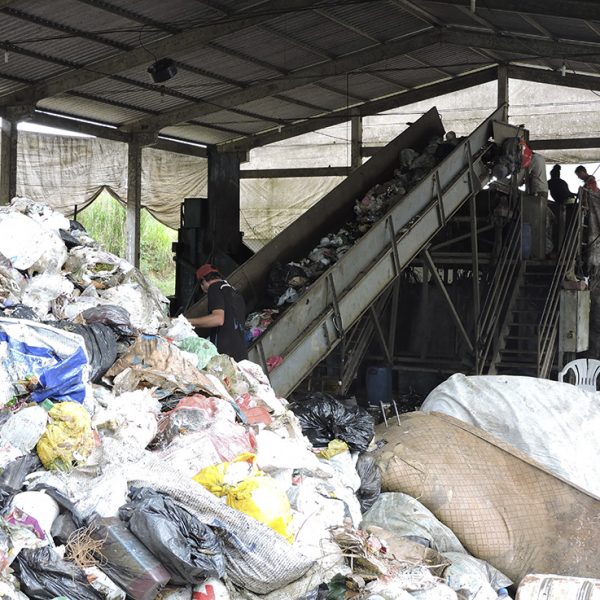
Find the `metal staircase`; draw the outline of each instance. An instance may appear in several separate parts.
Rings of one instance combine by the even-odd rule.
[[[514,204],[514,214],[508,239],[496,269],[493,281],[482,315],[478,373],[525,375],[548,378],[557,365],[560,304],[560,292],[567,273],[573,270],[582,245],[582,231],[586,206],[586,199],[583,195],[574,206],[565,237],[556,260],[521,260],[521,241],[522,221],[519,203]]]

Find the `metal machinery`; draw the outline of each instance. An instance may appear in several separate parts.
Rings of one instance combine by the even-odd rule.
[[[407,194],[391,205],[391,209],[272,324],[250,349],[250,359],[266,367],[268,357],[281,356],[284,362],[269,375],[276,393],[285,396],[308,381],[316,369],[335,383],[336,391],[346,392],[366,357],[402,371],[493,373],[513,368],[546,377],[553,365],[558,339],[559,290],[567,269],[577,253],[581,227],[580,212],[573,218],[556,262],[522,260],[523,213],[521,195],[514,183],[500,194],[483,189],[491,179],[487,156],[494,147],[494,123],[498,124],[502,109],[496,110]],[[354,201],[375,185],[391,178],[401,149],[409,147],[421,152],[430,139],[445,132],[435,107],[403,132],[227,278],[244,294],[249,311],[262,308],[269,271],[275,262],[285,263],[308,254],[323,236],[337,229],[352,217]],[[532,300],[528,293],[533,287],[523,287],[524,277],[542,266],[541,281],[545,296],[529,314],[532,323],[522,318],[519,303]],[[205,302],[201,301],[190,309],[189,315],[205,314]],[[494,200],[493,212],[480,210]],[[515,350],[520,360],[509,360]],[[437,351],[446,346],[446,357]],[[519,329],[532,324],[534,329]],[[480,253],[479,245],[488,244]]]

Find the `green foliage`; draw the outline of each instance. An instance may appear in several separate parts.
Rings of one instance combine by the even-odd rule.
[[[173,294],[175,285],[175,264],[172,257],[171,245],[177,238],[177,232],[158,222],[148,211],[143,210],[141,215],[140,232],[140,269],[166,295]],[[108,251],[119,256],[125,256],[125,209],[122,204],[105,191],[89,206],[79,213],[77,218],[86,229],[91,236],[95,239]]]

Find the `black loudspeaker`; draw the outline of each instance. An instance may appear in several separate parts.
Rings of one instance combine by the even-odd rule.
[[[147,70],[155,83],[162,83],[171,79],[175,75],[177,74],[177,68],[172,59],[168,58],[163,58],[150,65]]]

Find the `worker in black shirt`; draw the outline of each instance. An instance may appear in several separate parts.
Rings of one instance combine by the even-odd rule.
[[[571,221],[576,195],[569,190],[568,183],[560,177],[561,165],[555,164],[550,172],[550,178],[548,181],[548,188],[551,196],[555,203],[550,203],[551,207],[557,218],[558,222],[558,229],[557,233],[558,249],[562,246],[567,227],[569,227]]]
[[[560,177],[561,166],[557,164],[550,170],[550,179],[548,182],[548,187],[550,194],[554,201],[561,205],[569,203],[569,201],[576,197],[576,194],[570,191],[567,182]]]
[[[238,362],[247,358],[247,351],[244,338],[245,308],[245,302],[240,293],[225,280],[214,266],[208,263],[201,266],[196,272],[196,276],[200,283],[203,292],[207,294],[208,300],[208,315],[189,319],[190,323],[196,327],[211,329],[210,338],[220,354],[225,354],[230,356]]]

